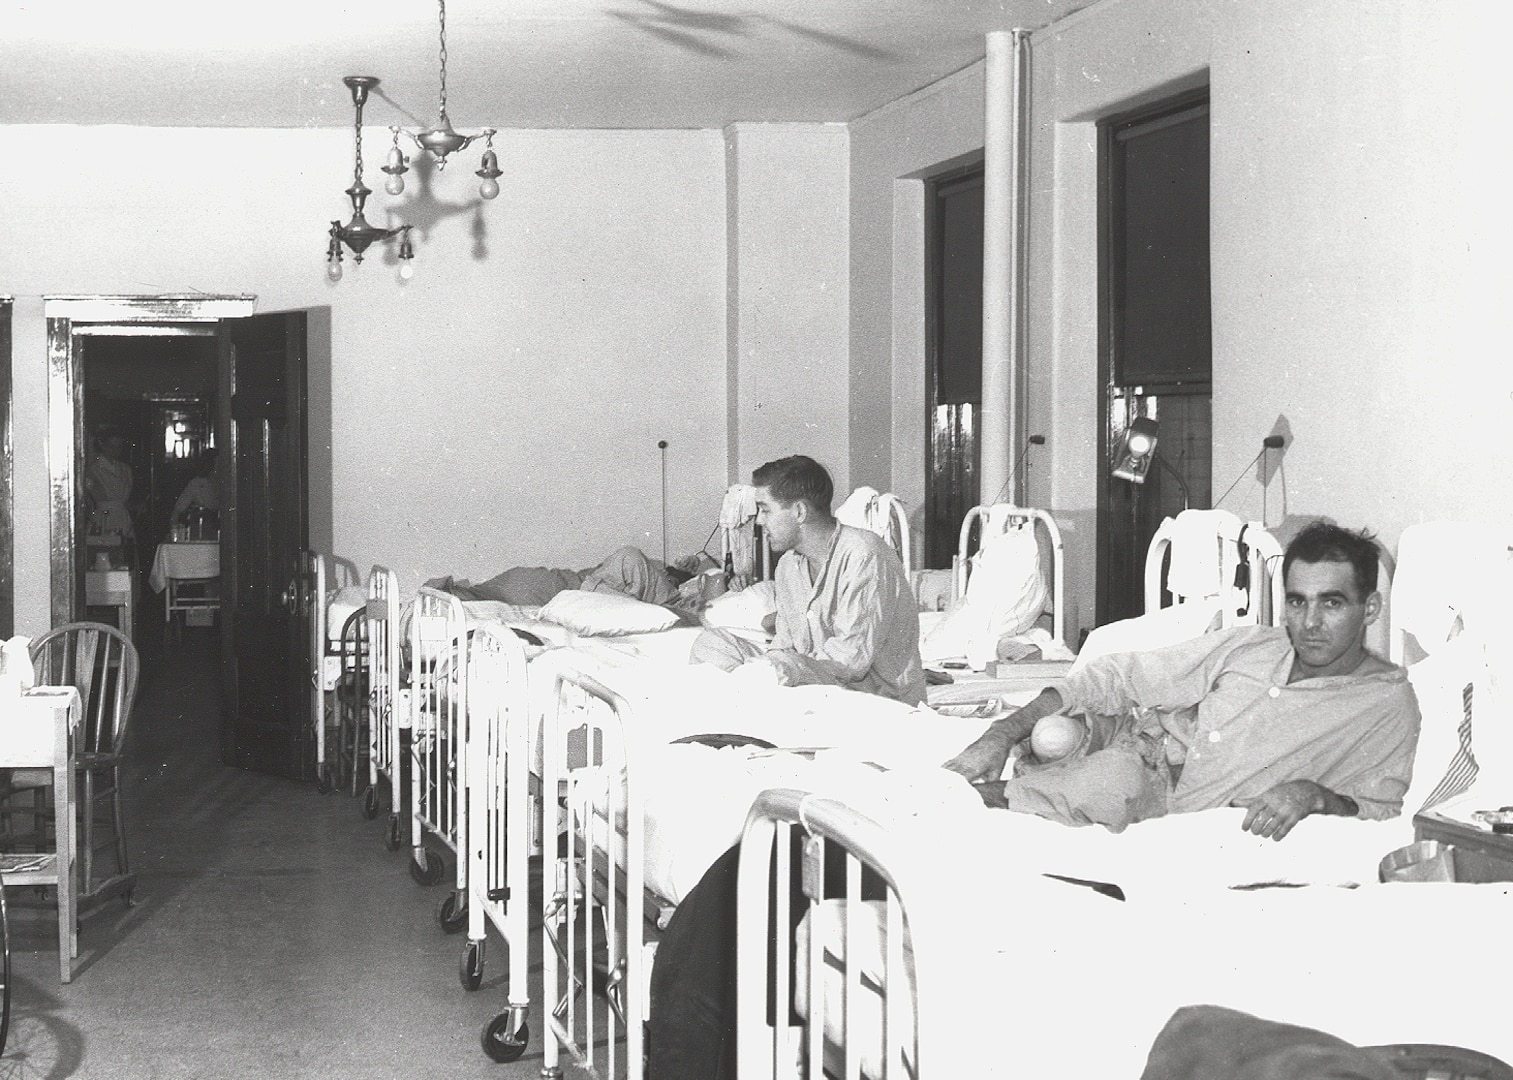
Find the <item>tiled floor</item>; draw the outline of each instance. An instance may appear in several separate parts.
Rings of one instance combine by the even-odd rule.
[[[113,900],[83,920],[73,983],[58,984],[54,913],[39,890],[11,890],[14,987],[10,1036],[0,1063],[0,1077],[98,1078],[537,1077],[541,1065],[540,1016],[531,1016],[531,1043],[521,1060],[506,1066],[489,1061],[479,1045],[482,1028],[505,1006],[504,945],[490,936],[482,988],[469,994],[458,983],[464,937],[443,935],[435,916],[445,892],[412,883],[404,854],[384,847],[384,817],[368,822],[348,794],[319,795],[313,786],[230,769],[218,762],[214,656],[207,631],[196,631],[183,644],[145,648],[143,684],[129,739],[128,812],[134,867],[140,872],[135,908]]]

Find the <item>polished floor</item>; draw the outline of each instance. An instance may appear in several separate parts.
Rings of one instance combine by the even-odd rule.
[[[540,1075],[540,1017],[531,1017],[531,1043],[519,1062],[496,1065],[480,1049],[482,1028],[505,1006],[504,945],[491,935],[482,988],[470,994],[458,983],[463,937],[443,934],[436,917],[443,887],[423,888],[409,878],[405,853],[384,849],[384,817],[368,822],[351,796],[319,795],[314,786],[225,768],[218,759],[215,661],[208,631],[190,631],[182,644],[143,640],[143,681],[129,739],[127,797],[133,868],[139,872],[134,908],[114,899],[83,918],[72,983],[59,984],[53,909],[41,890],[10,890],[14,974],[10,1036],[0,1061],[0,1080],[10,1077],[86,1078],[519,1077]]]

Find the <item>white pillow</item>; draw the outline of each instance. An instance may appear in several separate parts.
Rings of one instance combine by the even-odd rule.
[[[973,556],[965,598],[956,605],[921,644],[922,657],[926,663],[963,655],[974,669],[981,670],[987,661],[996,659],[998,642],[1005,637],[1021,634],[1032,627],[1046,605],[1047,591],[1040,568],[1039,547],[1032,523],[988,536],[983,548]]]
[[[775,585],[770,581],[760,581],[740,590],[726,593],[712,600],[705,608],[702,614],[702,620],[707,626],[759,632],[763,631],[763,618],[774,614],[776,610]]]
[[[1151,613],[1106,624],[1093,629],[1081,646],[1070,672],[1078,672],[1091,661],[1105,655],[1124,652],[1148,651],[1196,638],[1219,626],[1221,600],[1211,597],[1170,606]]]
[[[566,590],[553,597],[541,610],[538,616],[544,621],[554,623],[586,636],[616,636],[664,631],[675,625],[679,618],[668,609],[616,593]]]

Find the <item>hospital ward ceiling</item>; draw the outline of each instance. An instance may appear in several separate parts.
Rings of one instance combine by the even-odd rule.
[[[730,123],[849,121],[981,59],[987,31],[1040,27],[1080,7],[1088,0],[447,0],[448,113],[461,128],[630,129],[720,128]],[[342,75],[375,75],[382,80],[366,116],[367,123],[425,126],[435,119],[439,62],[437,0],[260,0],[256,3],[209,3],[197,0],[0,0],[0,123],[273,128],[342,126],[351,122],[351,102]]]

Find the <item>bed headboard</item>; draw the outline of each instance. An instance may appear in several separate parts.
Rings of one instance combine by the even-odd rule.
[[[880,493],[869,487],[858,487],[835,511],[836,517],[841,523],[873,532],[885,539],[899,555],[907,573],[913,569],[910,530],[907,509],[898,497],[890,493]]]
[[[1043,510],[1000,503],[975,506],[965,514],[959,534],[957,553],[953,565],[953,591],[957,600],[965,596],[973,553],[981,547],[983,537],[990,531],[1000,532],[1029,523],[1035,527],[1043,578],[1048,578],[1047,594],[1050,598],[1053,640],[1063,645],[1072,646],[1067,640],[1065,621],[1065,598],[1064,547],[1060,531],[1053,517]]]
[[[1279,625],[1283,614],[1282,547],[1260,523],[1246,522],[1225,510],[1185,510],[1175,518],[1164,519],[1149,544],[1145,564],[1145,610],[1148,614],[1163,607],[1163,594],[1170,594],[1174,604],[1219,598],[1222,627],[1245,625]]]

